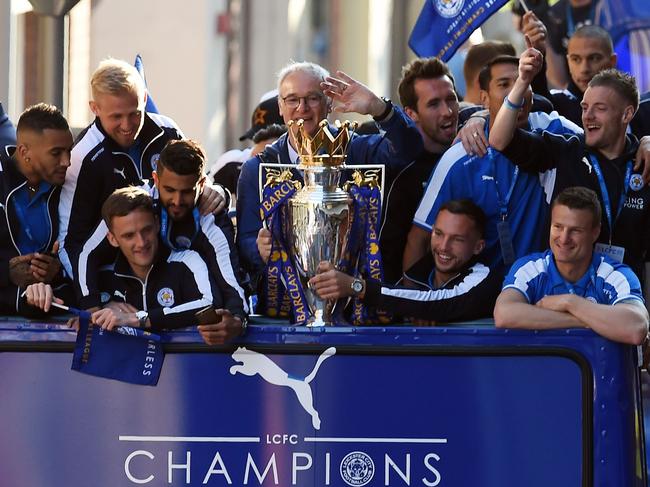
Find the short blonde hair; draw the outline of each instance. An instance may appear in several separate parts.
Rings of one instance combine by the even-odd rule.
[[[135,94],[139,100],[143,100],[145,95],[145,86],[144,81],[134,66],[131,65],[124,61],[112,58],[108,58],[102,61],[91,77],[91,87],[93,99],[100,94],[120,95],[126,93]]]

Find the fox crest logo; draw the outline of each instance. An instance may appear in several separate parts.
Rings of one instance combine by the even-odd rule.
[[[232,354],[232,359],[239,363],[230,367],[230,372],[233,376],[238,372],[247,376],[253,376],[257,374],[268,383],[293,389],[301,405],[312,418],[312,425],[316,430],[320,429],[321,420],[313,405],[313,396],[310,384],[315,377],[320,367],[325,360],[336,353],[336,347],[329,347],[319,356],[310,374],[304,378],[291,376],[265,355],[239,346]]]
[[[452,18],[457,16],[460,12],[464,5],[464,0],[433,0],[434,7],[441,16],[445,18]]]

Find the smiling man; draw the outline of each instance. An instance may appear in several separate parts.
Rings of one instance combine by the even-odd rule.
[[[550,250],[525,257],[515,262],[506,278],[494,310],[495,325],[502,328],[547,329],[575,327],[586,327],[611,340],[638,345],[644,341],[648,331],[648,314],[643,302],[639,280],[629,267],[592,250],[600,232],[601,220],[601,207],[595,192],[585,187],[571,187],[561,192],[553,202],[549,242]]]
[[[544,178],[518,170],[510,159],[503,154],[491,150],[484,156],[480,157],[467,152],[462,143],[457,143],[445,152],[436,166],[417,209],[408,236],[403,259],[403,268],[408,269],[429,251],[429,243],[434,221],[442,205],[449,200],[468,198],[478,204],[487,214],[485,259],[485,263],[492,268],[509,265],[517,258],[539,249],[543,240],[543,231],[537,221],[546,219],[548,207],[543,188]],[[504,55],[493,58],[479,73],[482,102],[489,111],[490,119],[485,128],[487,132],[491,132],[495,117],[504,102],[504,98],[512,88],[517,78],[518,57]],[[522,102],[514,112],[516,126],[559,133],[573,133],[582,131],[576,125],[561,117],[540,112],[531,113],[532,93],[530,89],[522,96]],[[479,134],[475,132],[474,137],[478,138]]]
[[[336,102],[335,110],[341,112],[353,112],[372,116],[382,129],[381,135],[355,136],[348,147],[348,164],[385,164],[389,181],[402,168],[419,155],[422,149],[422,140],[420,134],[411,120],[387,99],[380,98],[367,87],[341,72],[336,73],[338,77],[331,77],[328,71],[316,64],[308,62],[292,62],[283,68],[278,75],[278,101],[280,112],[286,124],[290,121],[304,120],[305,131],[312,137],[317,132],[319,123],[327,117]],[[238,226],[237,244],[244,269],[254,277],[262,273],[265,263],[258,249],[258,236],[270,249],[270,233],[262,227],[260,212],[260,192],[259,181],[266,181],[265,175],[260,167],[261,162],[278,163],[295,166],[298,160],[298,155],[287,132],[261,153],[243,164],[238,186],[237,215]],[[298,170],[293,170],[294,179],[303,180]],[[337,129],[332,126],[331,131],[337,134]]]
[[[399,173],[389,188],[385,191],[384,206],[385,218],[380,231],[380,243],[384,267],[384,281],[390,283],[395,283],[402,278],[402,258],[408,232],[414,215],[430,176],[442,154],[449,148],[457,134],[459,104],[452,76],[447,66],[437,58],[424,58],[415,60],[402,68],[402,78],[398,87],[401,102],[405,112],[415,123],[423,138],[424,148],[421,154]]]
[[[399,287],[377,281],[358,279],[331,268],[331,264],[321,263],[319,274],[310,280],[310,284],[323,299],[337,299],[350,296],[359,296],[366,306],[381,309],[400,316],[429,321],[444,322],[478,319],[490,316],[499,291],[503,274],[497,270],[491,270],[480,262],[480,255],[485,245],[484,234],[487,216],[472,200],[451,200],[443,205],[435,221],[430,243],[431,253],[406,272],[410,281],[416,283],[417,289]]]
[[[59,210],[60,220],[59,240],[62,246],[61,259],[69,275],[76,276],[78,255],[82,247],[101,219],[101,205],[115,189],[138,183],[143,179],[149,179],[161,150],[169,140],[182,138],[182,132],[170,118],[145,112],[146,90],[143,80],[135,68],[124,61],[113,59],[108,59],[101,62],[91,79],[92,100],[88,103],[96,118],[93,123],[82,132],[73,149],[71,163],[62,192]]]
[[[562,137],[546,132],[536,134],[517,128],[515,108],[523,103],[531,80],[542,67],[541,53],[530,47],[521,57],[518,77],[499,113],[489,136],[490,145],[501,152],[525,171],[547,171],[555,168],[555,178],[548,180],[546,188],[554,196],[570,186],[585,186],[597,192],[604,210],[596,250],[630,266],[641,279],[644,275],[642,267],[650,254],[650,187],[645,184],[639,170],[633,168],[639,142],[633,135],[627,133],[628,125],[638,109],[639,96],[634,77],[616,70],[604,70],[592,78],[581,102],[584,137]]]
[[[157,169],[152,173],[154,186],[143,186],[154,199],[157,217],[160,223],[160,234],[163,245],[173,251],[191,250],[197,253],[205,263],[214,282],[215,302],[222,302],[223,306],[215,311],[222,318],[218,324],[210,325],[209,334],[202,333],[209,344],[221,343],[241,334],[246,325],[248,308],[243,290],[238,278],[239,268],[237,253],[234,244],[234,230],[229,217],[224,211],[216,214],[200,215],[197,204],[205,183],[205,153],[197,142],[190,140],[172,140],[163,149],[158,160]],[[115,252],[105,238],[107,230],[105,221],[98,226],[93,235],[85,244],[79,258],[80,272],[76,282],[83,307],[99,305],[100,289],[98,281],[99,268],[115,260]]]
[[[197,253],[189,249],[176,250],[160,244],[159,221],[155,211],[153,199],[144,189],[129,187],[116,190],[106,201],[102,208],[102,216],[108,228],[108,239],[111,245],[120,251],[111,269],[103,271],[100,276],[100,288],[111,297],[103,309],[96,311],[92,314],[92,321],[106,329],[111,329],[118,325],[126,325],[150,329],[166,329],[191,326],[197,324],[196,312],[207,306],[222,307],[222,303],[218,301],[206,265]],[[121,309],[112,305],[110,301],[127,303],[129,307]]]
[[[24,111],[17,124],[17,145],[3,147],[0,156],[0,195],[3,215],[0,219],[0,309],[3,313],[15,313],[22,310],[20,296],[23,288],[35,282],[62,283],[61,266],[57,256],[58,244],[56,240],[58,221],[57,209],[60,192],[70,161],[70,155],[73,139],[66,120],[56,107],[45,104],[37,104]]]

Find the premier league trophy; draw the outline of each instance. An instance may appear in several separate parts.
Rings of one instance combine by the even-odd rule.
[[[302,284],[311,316],[308,320],[308,326],[321,326],[332,325],[332,313],[334,302],[321,300],[308,286],[309,279],[315,276],[320,262],[326,261],[337,267],[347,241],[352,203],[350,195],[340,187],[341,174],[345,166],[346,152],[350,139],[350,130],[356,129],[356,123],[344,122],[340,127],[337,138],[331,134],[327,121],[321,121],[319,131],[312,139],[304,131],[302,121],[297,121],[295,130],[290,122],[289,130],[300,159],[298,167],[303,176],[304,186],[288,201],[289,237],[289,249],[293,256],[297,273]]]
[[[377,230],[381,199],[378,176],[381,166],[346,166],[346,154],[356,123],[336,122],[338,130],[334,136],[327,121],[323,119],[315,136],[311,137],[304,131],[303,121],[289,122],[289,136],[299,156],[298,169],[303,180],[302,184],[294,179],[293,166],[265,163],[266,179],[262,194],[261,215],[272,234],[272,248],[266,272],[267,315],[272,316],[286,316],[291,313],[296,323],[314,327],[346,323],[334,300],[324,301],[308,286],[308,281],[317,274],[320,262],[328,262],[341,271],[358,276],[369,276],[380,281],[382,276]],[[373,320],[359,299],[352,302],[354,324],[368,323]],[[341,187],[341,180],[344,170],[355,169],[351,180]]]

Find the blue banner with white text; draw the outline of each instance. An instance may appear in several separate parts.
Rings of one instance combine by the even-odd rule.
[[[115,331],[108,331],[90,322],[90,314],[82,310],[79,314],[79,328],[71,368],[80,372],[88,374],[135,384],[155,386],[160,376],[164,355],[159,336],[142,330],[128,327],[120,327]]]
[[[505,4],[508,0],[427,0],[416,22],[409,39],[409,46],[419,57],[437,57],[446,62],[475,30],[494,13]]]

